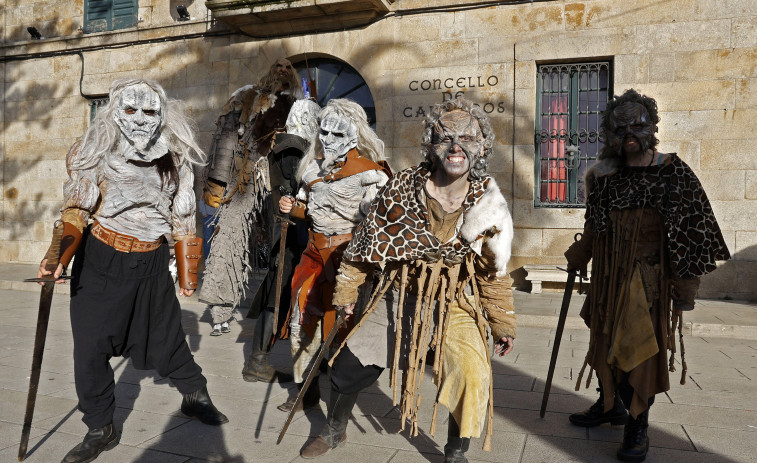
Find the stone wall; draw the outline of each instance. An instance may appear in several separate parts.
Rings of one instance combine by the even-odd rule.
[[[460,92],[490,109],[497,136],[496,153],[490,167],[510,204],[516,228],[511,270],[516,270],[528,263],[558,264],[574,233],[582,228],[584,210],[534,208],[534,132],[537,63],[599,58],[613,61],[614,93],[633,87],[656,98],[660,109],[660,150],[677,152],[698,174],[707,191],[734,259],[703,281],[700,296],[757,299],[757,180],[757,158],[752,147],[757,140],[750,122],[757,118],[757,1],[642,0],[551,1],[495,6],[459,11],[433,11],[411,15],[412,9],[461,5],[468,2],[405,0],[394,1],[394,15],[358,30],[261,40],[226,32],[223,24],[208,23],[204,2],[187,2],[194,21],[176,23],[175,0],[140,1],[138,28],[95,34],[80,34],[83,2],[8,0],[1,16],[4,20],[0,88],[2,92],[0,148],[2,192],[0,234],[0,262],[36,262],[45,251],[51,223],[57,215],[65,173],[65,152],[88,124],[89,108],[79,89],[81,57],[64,51],[83,49],[84,66],[81,90],[86,95],[107,93],[110,82],[117,77],[144,76],[161,81],[171,97],[184,100],[199,126],[202,146],[207,147],[217,111],[235,88],[257,81],[275,58],[331,57],[343,60],[359,71],[371,89],[376,104],[378,133],[385,142],[395,170],[418,162],[421,122],[428,107]],[[48,40],[26,42],[30,17]],[[61,56],[8,60],[11,56],[55,52]],[[179,37],[190,37],[158,44],[145,41]],[[122,44],[123,48],[95,49]]]

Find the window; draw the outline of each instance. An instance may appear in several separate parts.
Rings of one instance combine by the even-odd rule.
[[[138,0],[84,0],[84,31],[88,33],[122,29],[136,26],[138,21]]]
[[[537,84],[535,146],[535,207],[573,207],[582,206],[584,202],[584,192],[583,177],[586,170],[596,159],[602,145],[599,135],[601,115],[612,93],[611,82],[610,61],[571,64],[546,64],[537,66]]]
[[[89,99],[90,111],[90,123],[93,122],[99,108],[106,105],[109,101],[109,96],[102,97],[98,97]]]
[[[318,58],[293,64],[300,77],[308,80],[313,79],[315,88],[310,88],[311,95],[316,98],[317,103],[323,108],[329,100],[339,98],[347,98],[361,105],[365,111],[370,125],[375,129],[376,117],[375,104],[369,88],[359,73],[349,65],[339,60],[322,58]]]

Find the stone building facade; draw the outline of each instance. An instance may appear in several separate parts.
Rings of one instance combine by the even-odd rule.
[[[547,82],[553,76],[600,77],[599,96],[633,88],[656,98],[661,111],[660,150],[676,152],[695,170],[707,191],[734,259],[704,279],[699,296],[757,300],[757,155],[752,144],[757,140],[751,121],[757,120],[757,2],[750,0],[593,0],[575,1],[313,0],[291,1],[219,0],[112,0],[121,11],[98,11],[102,0],[6,0],[0,11],[2,34],[0,46],[0,153],[2,198],[0,204],[0,262],[38,262],[43,254],[60,207],[67,149],[86,129],[95,99],[104,95],[115,78],[142,76],[160,81],[171,97],[184,100],[200,131],[201,146],[208,148],[217,112],[234,89],[257,81],[275,59],[285,56],[302,68],[306,60],[347,64],[365,82],[374,103],[376,131],[385,142],[395,171],[418,162],[421,122],[429,106],[460,93],[480,103],[490,115],[497,131],[497,143],[490,167],[509,202],[516,227],[511,271],[522,282],[524,264],[564,264],[563,253],[582,226],[584,209],[580,207],[580,179],[567,157],[579,153],[577,163],[586,165],[592,131],[566,119],[574,98],[596,100],[579,82],[559,81],[556,94]],[[569,116],[591,126],[596,123],[590,107],[584,114]],[[31,41],[28,27],[35,27],[43,39]],[[187,6],[189,20],[181,20],[178,6]]]

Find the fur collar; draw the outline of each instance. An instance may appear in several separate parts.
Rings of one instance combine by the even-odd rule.
[[[460,236],[465,240],[470,243],[480,240],[486,234],[486,244],[494,253],[498,276],[505,275],[507,264],[511,256],[511,246],[513,238],[513,223],[507,203],[496,182],[493,178],[489,178],[486,189],[483,195],[465,214],[464,221],[460,229]],[[480,254],[480,243],[477,247],[472,244],[472,248],[478,248]]]

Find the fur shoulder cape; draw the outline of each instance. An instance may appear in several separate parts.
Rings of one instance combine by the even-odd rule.
[[[429,164],[423,164],[404,170],[394,175],[378,193],[367,216],[358,227],[344,255],[347,260],[365,262],[388,262],[406,260],[434,260],[438,259],[455,260],[467,254],[472,250],[480,252],[482,239],[486,237],[488,246],[494,253],[498,273],[503,275],[510,257],[513,234],[513,225],[506,201],[493,178],[489,177],[471,181],[470,189],[463,203],[463,223],[457,235],[447,243],[442,243],[427,229],[428,213],[424,199],[424,186],[430,175]]]

